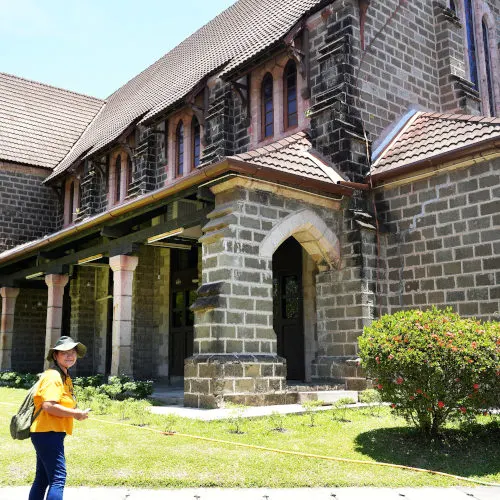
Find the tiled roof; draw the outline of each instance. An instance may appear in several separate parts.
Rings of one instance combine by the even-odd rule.
[[[336,171],[312,149],[312,145],[307,135],[303,132],[298,133],[258,149],[228,157],[229,159],[240,160],[256,165],[266,167],[285,172],[309,178],[326,182],[336,183],[345,179]]]
[[[9,161],[53,169],[65,156],[102,106],[102,100],[57,88],[0,72],[0,160]]]
[[[421,112],[416,112],[380,153],[373,163],[372,174],[374,178],[382,174],[386,177],[397,170],[431,160],[444,155],[461,151],[465,152],[471,148],[492,140],[500,140],[500,118],[452,114]]]
[[[220,70],[229,71],[262,52],[283,38],[299,19],[315,7],[322,4],[324,0],[240,0],[223,12],[114,93],[108,98],[105,106],[68,155],[56,168],[53,175],[61,173],[83,154],[90,155],[98,151],[112,142],[136,119],[148,120],[183,98],[204,78]]]

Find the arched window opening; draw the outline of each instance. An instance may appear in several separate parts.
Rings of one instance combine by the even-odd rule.
[[[488,27],[484,18],[482,21],[482,32],[483,38],[484,54],[486,74],[487,91],[488,95],[490,116],[495,116],[495,107],[493,87],[493,81],[491,67],[492,67],[489,46]]]
[[[74,181],[71,181],[68,193],[69,198],[68,209],[68,219],[70,223],[74,221],[75,217],[74,210],[75,212],[74,200],[75,190],[75,186]]]
[[[115,191],[114,192],[114,199],[115,203],[119,202],[121,198],[121,155],[118,155],[115,161],[114,182]]]
[[[133,180],[133,166],[132,161],[130,156],[128,156],[127,159],[127,172],[126,185],[127,195],[131,184]]]
[[[182,176],[184,172],[184,132],[183,123],[184,122],[180,121],[177,127],[176,134],[176,169],[175,176]]]
[[[196,117],[193,117],[192,122],[192,158],[193,168],[199,167],[200,161],[200,157],[201,151],[200,147],[201,143],[200,129],[200,125]]]
[[[450,4],[449,7],[451,11],[453,11],[456,15],[457,11],[456,6],[454,0],[450,0]]]
[[[297,126],[298,125],[297,102],[297,69],[294,61],[289,61],[285,67],[284,76],[284,111],[285,115],[284,117],[285,129]]]
[[[262,138],[272,137],[274,134],[274,117],[273,94],[273,78],[271,74],[267,72],[262,82],[261,95],[262,109],[261,113],[262,119]]]
[[[474,27],[474,20],[473,15],[472,0],[464,0],[465,20],[466,28],[467,50],[468,50],[469,74],[470,79],[476,89],[478,89],[478,77],[477,64],[476,49]]]

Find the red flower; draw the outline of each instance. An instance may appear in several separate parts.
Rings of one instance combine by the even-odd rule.
[[[396,404],[392,403],[394,404],[391,404],[391,408],[394,408],[392,409],[396,408]]]
[[[473,387],[476,392],[479,388],[480,386],[480,384],[476,383],[472,385],[474,386]]]
[[[399,385],[401,385],[403,382],[404,381],[402,377],[398,377],[396,380],[396,383]]]
[[[388,359],[392,360],[394,357],[391,353],[388,357]]]
[[[380,364],[380,358],[378,355],[375,359],[376,363],[379,364]]]
[[[383,388],[383,385],[382,384],[378,384],[377,387],[379,390]]]
[[[464,407],[462,405],[459,409],[462,414],[465,414],[467,411],[468,410]]]
[[[423,393],[422,389],[416,389],[416,393],[418,394],[422,394]]]
[[[474,349],[476,349],[477,345],[477,342],[473,341],[471,344],[471,347]]]
[[[415,398],[414,396],[410,396],[409,398],[412,402]]]
[[[445,403],[442,401],[438,401],[438,406],[439,408],[443,408],[445,407]]]

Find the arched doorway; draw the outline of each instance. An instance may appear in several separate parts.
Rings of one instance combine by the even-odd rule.
[[[273,255],[273,325],[277,338],[277,354],[285,358],[287,362],[287,380],[303,381],[305,377],[304,342],[304,324],[302,270],[302,248],[295,238],[290,237],[281,244]]]

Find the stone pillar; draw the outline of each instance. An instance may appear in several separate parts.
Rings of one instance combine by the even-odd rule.
[[[278,218],[278,210],[269,208],[269,196],[260,196],[230,183],[225,186],[217,186],[215,209],[208,216],[210,220],[203,229],[205,235],[199,239],[203,246],[202,267],[202,285],[198,291],[198,297],[192,307],[195,313],[194,355],[185,362],[185,386],[184,405],[196,407],[220,407],[227,401],[248,405],[283,404],[286,398],[286,361],[277,355],[277,341],[273,328],[272,259],[259,257],[259,244],[272,226],[272,221],[263,221],[261,214],[268,208],[270,217]]]
[[[50,274],[45,276],[45,281],[48,287],[47,315],[45,345],[45,354],[52,347],[61,335],[61,331],[62,321],[64,288],[69,279],[68,275]],[[45,368],[49,367],[49,362],[45,360]]]
[[[2,287],[0,290],[0,294],[2,298],[1,323],[0,332],[0,370],[10,370],[11,368],[12,343],[14,330],[14,316],[16,300],[20,290],[17,288]]]
[[[113,305],[112,348],[111,375],[132,375],[132,303],[132,289],[134,272],[138,264],[138,257],[134,256],[120,255],[109,258],[110,266],[114,274]]]

